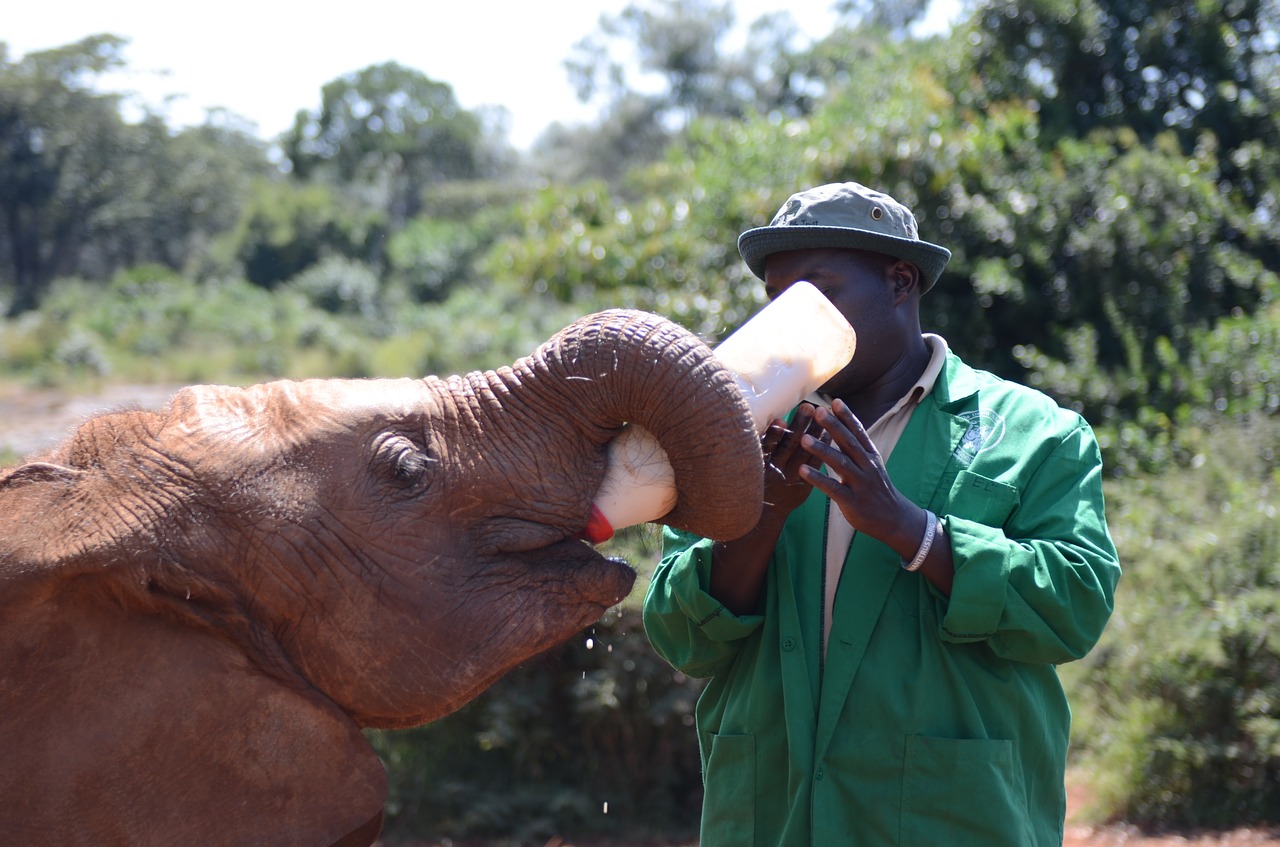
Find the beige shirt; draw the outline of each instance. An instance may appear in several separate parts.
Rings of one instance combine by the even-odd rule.
[[[942,369],[948,352],[946,341],[940,335],[924,334],[924,339],[931,355],[928,365],[912,388],[889,410],[867,429],[867,433],[886,464],[893,450],[906,427],[914,410],[921,400],[931,392]],[[835,502],[829,502],[827,541],[825,559],[824,634],[824,652],[831,628],[834,599],[845,560],[855,533]],[[829,399],[815,394],[809,401],[830,407]]]

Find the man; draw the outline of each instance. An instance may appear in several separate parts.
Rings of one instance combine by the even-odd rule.
[[[919,238],[913,213],[885,194],[848,182],[793,194],[770,224],[741,234],[739,252],[773,297],[800,279],[810,281],[838,307],[858,333],[853,361],[821,388],[818,405],[801,404],[789,425],[777,420],[761,439],[768,467],[763,513],[752,533],[724,544],[671,531],[645,601],[644,620],[652,645],[669,663],[691,676],[711,678],[696,708],[705,787],[701,847],[764,845],[911,845],[1042,847],[1063,842],[1069,712],[1054,665],[1082,657],[1096,643],[1110,614],[1120,567],[1105,523],[1099,451],[1089,425],[1040,393],[966,366],[937,335],[921,334],[919,298],[937,281],[951,253]]]

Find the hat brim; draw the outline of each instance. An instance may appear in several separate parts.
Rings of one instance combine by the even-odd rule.
[[[754,275],[763,280],[765,276],[765,261],[768,256],[779,252],[807,249],[858,249],[881,253],[913,263],[918,267],[925,282],[921,293],[928,291],[938,280],[952,253],[946,248],[927,242],[902,238],[865,230],[842,227],[808,226],[766,226],[752,229],[741,234],[737,244],[740,254]]]

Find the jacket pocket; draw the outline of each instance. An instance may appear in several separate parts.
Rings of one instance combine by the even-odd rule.
[[[948,514],[992,527],[1002,527],[1018,503],[1020,496],[1017,488],[1009,484],[993,480],[968,470],[962,470],[952,484],[946,508]]]
[[[906,739],[902,794],[901,845],[945,844],[949,847],[1027,847],[1034,844],[1023,782],[1015,767],[1014,742],[1006,740],[960,740],[908,735]]]
[[[701,847],[748,847],[754,843],[755,751],[754,735],[711,735],[704,782],[705,788],[701,825]]]

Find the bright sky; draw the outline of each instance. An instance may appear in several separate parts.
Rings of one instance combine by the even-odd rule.
[[[173,126],[203,122],[206,108],[223,107],[255,123],[262,138],[271,140],[291,127],[296,111],[317,109],[323,84],[373,64],[395,61],[451,86],[463,107],[504,106],[510,113],[510,141],[524,149],[553,121],[574,123],[590,119],[594,113],[577,101],[562,64],[576,42],[595,31],[601,14],[615,15],[634,0],[567,0],[559,4],[524,0],[364,0],[360,2],[303,4],[276,0],[233,0],[191,5],[153,0],[61,0],[50,3],[25,2],[7,10],[0,25],[0,41],[7,42],[11,61],[32,51],[67,45],[91,34],[110,33],[130,39],[124,53],[129,73],[108,79],[105,89],[134,92],[154,108],[163,108]],[[828,1],[733,0],[741,29],[767,12],[788,10],[806,36],[819,37],[830,32],[834,18]],[[935,0],[925,29],[938,31],[956,16],[960,0]]]

